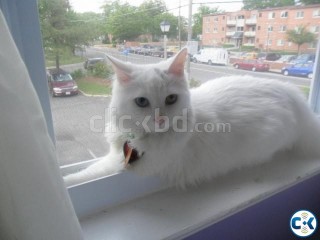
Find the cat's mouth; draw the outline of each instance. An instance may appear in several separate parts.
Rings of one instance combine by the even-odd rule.
[[[139,153],[136,149],[132,148],[133,147],[129,144],[131,143],[127,141],[124,143],[123,150],[125,158],[125,167],[129,167],[130,165],[138,160],[142,157],[144,153],[140,154]]]

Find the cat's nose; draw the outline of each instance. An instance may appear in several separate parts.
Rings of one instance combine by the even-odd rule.
[[[161,125],[165,122],[165,117],[163,116],[162,116],[155,117],[155,121],[154,119],[155,123],[156,123],[160,126]]]

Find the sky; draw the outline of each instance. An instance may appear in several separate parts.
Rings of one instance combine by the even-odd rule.
[[[241,0],[193,0],[193,8],[192,12],[194,15],[201,2],[207,6],[212,7],[219,7],[219,9],[224,11],[229,12],[240,10],[243,5]],[[69,0],[73,8],[77,12],[86,12],[90,11],[97,12],[101,12],[100,6],[107,2],[113,2],[109,0]],[[179,12],[178,7],[179,7],[179,1],[181,5],[181,15],[187,17],[188,17],[188,6],[189,0],[164,0],[168,9],[169,9],[172,14],[178,16]],[[132,5],[139,6],[144,0],[129,0],[125,1]],[[219,3],[212,4],[213,2],[221,2]],[[125,2],[124,0],[121,2]]]

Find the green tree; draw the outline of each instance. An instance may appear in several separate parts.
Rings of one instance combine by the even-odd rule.
[[[312,33],[307,30],[306,26],[300,26],[295,29],[289,30],[286,32],[287,38],[287,40],[291,42],[296,44],[298,47],[298,52],[300,55],[300,48],[304,43],[308,43],[312,42],[316,40],[316,36]]]
[[[306,5],[315,4],[319,4],[320,2],[320,0],[301,0],[298,2],[305,4]]]
[[[104,12],[106,19],[106,29],[105,27],[106,32],[112,34],[114,39],[121,41],[126,40],[132,40],[142,34],[142,22],[143,22],[141,14],[139,14],[138,8],[134,6],[129,5],[128,3],[122,4],[121,5],[119,1],[115,1],[110,4],[106,4],[104,7]]]
[[[95,38],[101,35],[101,30],[98,26],[99,21],[101,20],[101,16],[93,13],[81,14],[76,13],[72,10],[68,0],[39,0],[38,4],[39,14],[43,43],[46,54],[54,54],[56,57],[56,68],[60,68],[59,57],[62,52],[75,52],[75,47],[78,45],[85,45]]]
[[[56,59],[56,68],[59,68],[59,51],[65,47],[66,37],[66,26],[68,22],[67,14],[71,9],[70,5],[68,0],[40,0],[38,3],[39,15],[42,34],[43,42],[44,47],[46,52],[50,51],[55,53]]]
[[[271,7],[278,7],[287,6],[291,6],[295,5],[295,0],[243,0],[243,9],[250,10],[252,10],[257,9],[255,10],[263,9]]]
[[[139,7],[139,11],[142,17],[141,19],[142,21],[142,30],[144,34],[151,34],[153,39],[157,39],[159,37],[160,31],[159,33],[160,29],[159,14],[160,15],[164,14],[167,10],[165,3],[161,0],[145,0]]]
[[[102,16],[103,15],[91,12],[83,13],[77,13],[73,11],[69,11],[67,14],[68,21],[67,25],[68,27],[65,44],[74,54],[77,45],[89,45],[90,42],[99,37],[103,35],[102,25],[101,24]]]
[[[193,14],[193,24],[192,31],[193,39],[197,39],[198,35],[202,34],[203,16],[205,15],[217,13],[221,13],[222,11],[217,8],[219,7],[213,8],[211,8],[207,6],[200,6],[198,9],[197,13]]]

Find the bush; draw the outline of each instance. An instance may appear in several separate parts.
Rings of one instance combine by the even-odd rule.
[[[241,51],[255,51],[256,50],[254,46],[241,46]]]
[[[197,80],[196,80],[193,78],[191,78],[189,82],[190,89],[191,88],[195,88],[201,85],[201,82]]]
[[[86,76],[85,75],[85,74],[82,69],[77,69],[79,70],[75,70],[75,71],[71,73],[72,78],[75,79],[80,79]]]
[[[223,46],[221,47],[226,48],[232,48],[236,46],[233,44],[223,44]]]
[[[100,62],[100,63],[95,64],[91,69],[90,67],[90,72],[92,76],[102,78],[106,78],[110,76],[113,73],[112,70],[110,66]]]

